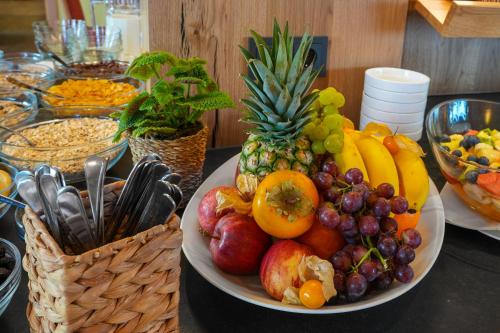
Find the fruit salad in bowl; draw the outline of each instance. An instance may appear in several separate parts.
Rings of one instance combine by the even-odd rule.
[[[426,120],[427,133],[434,154],[439,164],[442,173],[459,197],[474,210],[491,219],[500,222],[500,103],[469,99],[460,99],[444,102],[434,107],[429,113]]]

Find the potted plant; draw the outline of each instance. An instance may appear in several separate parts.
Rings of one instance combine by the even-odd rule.
[[[128,136],[134,162],[138,161],[141,157],[148,153],[157,153],[168,166],[183,177],[180,186],[184,193],[185,203],[189,199],[201,182],[204,159],[208,136],[208,128],[199,120],[206,111],[234,107],[234,102],[227,94],[219,90],[217,85],[207,72],[205,68],[205,61],[195,57],[187,59],[179,58],[167,52],[158,51],[144,53],[136,58],[131,64],[126,73],[127,76],[144,81],[155,79],[150,92],[143,92],[133,99],[124,110],[111,115],[119,120],[119,127],[114,140],[119,140],[120,136],[125,132]]]

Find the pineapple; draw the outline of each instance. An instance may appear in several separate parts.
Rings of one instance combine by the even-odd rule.
[[[293,38],[289,35],[287,23],[283,33],[275,19],[274,26],[272,47],[268,47],[263,38],[255,32],[251,32],[257,46],[259,57],[255,58],[244,47],[240,48],[255,79],[246,76],[242,76],[250,94],[241,101],[247,108],[247,113],[244,121],[254,126],[252,133],[243,145],[239,163],[240,173],[257,175],[259,179],[276,170],[289,169],[308,174],[312,171],[314,160],[310,142],[302,133],[302,129],[310,120],[309,108],[318,96],[317,92],[308,94],[309,89],[319,73],[310,66],[306,67],[305,62],[313,39],[309,34],[305,33],[296,52],[293,54]]]

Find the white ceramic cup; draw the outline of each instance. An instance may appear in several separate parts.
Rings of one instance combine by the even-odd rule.
[[[423,127],[423,122],[405,123],[384,122],[379,120],[374,119],[365,115],[366,114],[360,114],[360,127],[361,131],[369,122],[382,123],[386,125],[393,131],[401,134],[414,133],[420,131],[422,131]]]
[[[430,78],[424,74],[409,70],[400,68],[385,67],[369,68],[365,72],[365,83],[373,87],[394,92],[416,93],[421,92],[425,92],[427,93],[430,81]]]
[[[384,122],[401,123],[410,123],[423,122],[425,113],[423,109],[422,112],[405,114],[387,112],[376,109],[369,106],[364,103],[362,103],[361,109],[361,113],[369,117],[378,121]]]
[[[412,103],[416,103],[426,101],[427,97],[427,92],[407,93],[394,92],[381,89],[377,88],[365,83],[364,88],[364,93],[369,97],[383,101],[403,104]]]
[[[396,114],[402,117],[406,116],[408,114],[425,112],[425,109],[427,101],[425,100],[421,102],[415,103],[402,103],[388,102],[376,99],[369,96],[364,92],[362,98],[362,103],[372,108],[379,110]]]
[[[406,133],[403,134],[415,141],[419,141],[422,137],[423,129],[420,130],[416,132]]]

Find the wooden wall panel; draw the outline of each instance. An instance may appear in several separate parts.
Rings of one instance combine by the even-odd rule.
[[[444,38],[422,17],[417,12],[410,12],[408,16],[402,66],[411,69],[424,73],[431,78],[430,89],[430,94],[435,95],[486,92],[500,92],[500,39],[486,38]]]
[[[246,92],[239,74],[247,70],[237,47],[238,44],[247,45],[248,29],[254,29],[266,36],[271,35],[273,18],[275,17],[282,23],[288,20],[293,32],[299,36],[306,30],[315,35],[328,35],[329,45],[327,65],[328,76],[318,80],[318,87],[334,86],[345,94],[347,102],[344,110],[353,120],[358,121],[363,83],[363,73],[366,68],[377,66],[400,66],[401,64],[408,0],[317,0],[311,1],[292,0],[149,0],[149,18],[150,50],[163,49],[184,56],[199,56],[208,60],[210,70],[222,88],[230,93],[237,102]],[[239,145],[246,137],[246,126],[238,120],[241,116],[241,104],[235,110],[220,110],[207,116],[206,120],[213,132],[212,145],[217,146]]]
[[[35,50],[32,29],[32,21],[41,20],[45,19],[45,13],[44,2],[40,0],[0,0],[0,48],[6,52]]]

